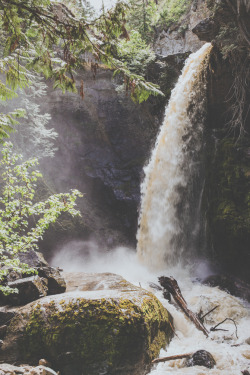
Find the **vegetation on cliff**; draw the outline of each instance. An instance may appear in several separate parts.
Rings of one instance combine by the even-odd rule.
[[[20,164],[21,156],[12,152],[12,144],[9,142],[4,144],[2,152],[2,159],[0,163],[0,168],[2,175],[2,181],[3,185],[0,198],[0,291],[6,294],[16,291],[4,285],[5,278],[10,269],[22,273],[30,273],[35,272],[29,266],[21,262],[18,257],[18,253],[38,249],[38,242],[51,224],[55,222],[62,212],[68,212],[70,215],[75,216],[81,214],[74,208],[76,199],[83,195],[78,191],[73,189],[70,193],[64,194],[55,194],[50,196],[44,201],[36,201],[35,197],[36,181],[43,176],[35,168],[38,162],[35,157]]]
[[[136,29],[141,35],[144,40],[150,43],[155,36],[157,28],[168,29],[170,26],[179,24],[183,15],[188,11],[191,5],[191,0],[152,0],[148,1],[142,0],[138,1],[134,0],[129,0],[130,8],[128,16],[128,22],[129,28]]]
[[[228,128],[232,135],[239,139],[243,137],[250,129],[248,122],[250,105],[249,103],[250,99],[249,93],[250,91],[250,24],[249,26],[250,10],[249,5],[247,0],[225,0],[218,2],[211,0],[207,0],[208,5],[213,12],[212,16],[214,33],[214,43],[219,49],[226,63],[230,64],[233,78],[233,82],[230,93],[228,95],[230,119],[228,122]]]

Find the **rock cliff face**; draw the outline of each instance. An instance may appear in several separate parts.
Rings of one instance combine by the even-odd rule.
[[[123,92],[117,92],[118,82],[112,79],[113,73],[106,69],[100,67],[94,79],[90,70],[81,72],[77,78],[78,88],[84,81],[84,100],[77,94],[64,93],[60,91],[49,88],[47,97],[41,105],[43,109],[49,112],[52,117],[51,124],[59,134],[56,144],[58,148],[55,158],[41,162],[46,178],[46,185],[40,188],[40,195],[46,194],[47,186],[50,190],[65,191],[71,188],[77,188],[85,194],[84,198],[78,203],[82,214],[82,220],[73,222],[66,217],[62,220],[61,225],[54,228],[47,236],[42,245],[42,249],[48,257],[53,247],[71,239],[86,239],[93,238],[104,247],[112,248],[117,245],[134,245],[137,225],[137,212],[140,200],[140,183],[143,173],[143,167],[150,154],[159,126],[162,120],[165,104],[171,89],[175,83],[186,56],[180,54],[166,59],[158,60],[149,67],[148,75],[155,80],[159,79],[166,94],[165,98],[154,98],[142,104],[136,104]]]
[[[207,7],[207,2],[202,0],[196,0],[192,2],[189,10],[181,19],[177,24],[171,27],[166,30],[159,30],[154,45],[154,49],[157,54],[164,56],[174,55],[175,54],[189,52],[194,52],[198,50],[204,43],[191,30],[202,20],[210,15],[210,11]]]
[[[210,59],[210,64],[208,114],[206,141],[206,153],[205,157],[206,179],[204,198],[204,211],[206,215],[208,226],[208,230],[207,234],[210,241],[211,256],[216,260],[229,272],[249,281],[250,254],[249,250],[250,232],[250,207],[249,202],[250,180],[250,157],[249,153],[250,145],[250,140],[247,133],[240,140],[233,132],[228,125],[231,117],[231,107],[229,101],[230,89],[233,83],[232,78],[232,72],[229,65],[224,62],[219,52],[215,50]],[[250,118],[245,123],[249,124]]]
[[[214,40],[214,48],[210,58],[208,77],[208,113],[206,133],[205,163],[206,175],[203,210],[207,220],[207,237],[209,242],[210,254],[225,270],[248,281],[249,282],[250,253],[249,249],[250,233],[250,207],[249,202],[250,180],[250,158],[249,154],[250,144],[249,132],[250,128],[249,99],[250,85],[249,69],[241,76],[247,61],[247,47],[244,39],[240,34],[242,29],[235,24],[239,50],[235,50],[226,55],[226,45],[220,32],[237,19],[231,7],[222,2],[222,6],[216,10],[213,17],[205,22],[201,26],[197,25],[196,32],[202,40]],[[242,120],[235,127],[231,121],[240,112],[234,111],[241,108],[243,115]],[[245,119],[244,132],[241,133],[240,126],[242,126]],[[211,27],[216,23],[216,27],[211,33]],[[234,90],[236,86],[236,97]],[[235,57],[237,62],[235,66]]]

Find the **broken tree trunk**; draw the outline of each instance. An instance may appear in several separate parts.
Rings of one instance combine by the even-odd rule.
[[[164,362],[172,360],[182,359],[186,358],[191,357],[193,353],[189,353],[187,354],[183,354],[170,356],[166,357],[158,358],[152,361],[153,364],[161,362]]]
[[[165,277],[163,276],[159,278],[160,285],[169,292],[170,292],[174,299],[178,305],[183,311],[188,318],[196,325],[196,327],[204,333],[207,338],[208,336],[208,332],[199,318],[198,315],[189,310],[186,302],[184,298],[183,297],[177,282],[173,277]]]

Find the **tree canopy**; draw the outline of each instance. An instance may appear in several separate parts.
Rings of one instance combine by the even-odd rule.
[[[53,0],[0,0],[0,25],[1,29],[0,40],[0,72],[4,78],[0,82],[0,99],[5,100],[15,97],[17,88],[25,88],[35,81],[38,73],[54,81],[54,87],[75,92],[76,88],[74,76],[74,71],[89,63],[89,57],[91,61],[91,66],[94,71],[98,64],[104,64],[116,73],[121,73],[127,90],[130,90],[132,98],[140,102],[147,99],[150,94],[157,95],[161,93],[157,86],[145,80],[144,78],[129,71],[126,65],[119,59],[117,49],[120,38],[129,38],[126,28],[126,13],[127,5],[119,1],[114,8],[96,18],[89,17],[89,9],[83,10],[75,0],[72,8],[75,14],[66,5],[69,1],[60,2]],[[24,115],[23,111],[17,110],[7,114],[0,114],[0,138],[7,136],[17,122],[17,118]]]

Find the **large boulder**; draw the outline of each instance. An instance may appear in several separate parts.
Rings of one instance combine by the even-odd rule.
[[[186,360],[185,365],[185,366],[189,367],[198,366],[203,366],[208,368],[211,369],[216,365],[216,363],[213,357],[210,353],[205,350],[200,350],[196,352],[190,358]]]
[[[9,324],[9,323],[15,315],[15,311],[12,311],[6,306],[2,307],[0,307],[0,326],[6,325]]]
[[[47,283],[48,283],[47,279],[41,278],[37,275],[26,278],[17,280],[8,283],[8,286],[12,288],[17,290],[17,292],[9,294],[5,299],[6,303],[12,305],[24,305],[47,295],[47,289],[48,291]]]
[[[18,257],[22,263],[26,263],[27,264],[31,267],[46,267],[48,266],[48,262],[45,259],[42,253],[37,251],[31,250],[28,251],[19,253],[18,256]]]
[[[166,345],[172,334],[171,323],[172,318],[156,297],[147,291],[131,284],[118,275],[108,274],[99,274],[91,275],[77,274],[78,279],[74,283],[71,278],[70,291],[62,295],[48,296],[19,310],[17,316],[11,320],[0,354],[0,361],[7,361],[10,357],[14,363],[23,363],[36,364],[41,357],[45,358],[51,363],[53,368],[60,371],[62,375],[95,375],[99,374],[132,375],[145,374],[152,359],[158,356],[160,349]]]
[[[6,297],[1,291],[0,296],[0,305],[4,305],[8,304],[13,305],[23,305],[36,300],[47,295],[57,294],[65,292],[66,288],[66,283],[61,273],[59,268],[51,267],[44,258],[42,253],[31,250],[23,253],[19,253],[18,257],[21,262],[26,264],[38,274],[30,277],[30,273],[22,273],[17,271],[10,267],[6,266],[1,267],[5,270],[6,275],[2,281],[2,285],[17,289],[18,293],[13,293]]]
[[[48,280],[48,290],[47,294],[50,295],[64,293],[66,289],[66,283],[64,278],[61,274],[59,269],[58,268],[50,267],[40,267],[42,268],[38,268],[38,274],[39,276]]]
[[[219,27],[212,18],[209,17],[199,22],[192,30],[192,32],[198,36],[201,41],[205,41],[210,42],[214,39],[218,32],[219,31]]]

